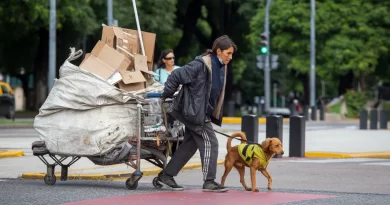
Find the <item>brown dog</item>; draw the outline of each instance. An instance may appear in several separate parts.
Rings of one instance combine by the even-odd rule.
[[[256,186],[256,171],[259,170],[268,180],[268,189],[271,190],[272,188],[272,178],[266,169],[268,164],[272,157],[276,154],[282,155],[284,154],[282,145],[281,141],[277,138],[268,138],[262,142],[261,146],[256,144],[246,144],[246,137],[245,133],[241,132],[235,132],[227,141],[227,153],[225,157],[225,163],[224,161],[225,170],[221,180],[221,184],[223,187],[227,176],[234,166],[237,169],[240,175],[240,181],[245,189],[248,191],[259,192],[259,190]],[[245,167],[249,167],[250,169],[251,180],[252,188],[247,187],[244,179],[245,171]],[[239,145],[231,147],[232,138],[236,138],[237,137],[241,138],[244,141]]]

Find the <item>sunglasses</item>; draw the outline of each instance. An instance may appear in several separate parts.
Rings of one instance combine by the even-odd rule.
[[[167,57],[169,58],[164,57],[165,60],[171,60],[176,58],[174,57]]]

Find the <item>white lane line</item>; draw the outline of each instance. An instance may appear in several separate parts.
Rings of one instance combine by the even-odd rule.
[[[366,163],[386,161],[390,163],[389,160],[390,159],[381,159],[363,158],[348,158],[346,159],[326,159],[308,160],[303,159],[301,160],[289,160],[286,162],[290,162],[295,163],[293,162],[302,163],[337,163],[354,162],[366,162]]]

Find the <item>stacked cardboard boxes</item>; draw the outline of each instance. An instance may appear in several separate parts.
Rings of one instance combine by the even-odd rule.
[[[128,91],[136,91],[144,89],[153,82],[153,76],[157,74],[152,71],[156,34],[147,32],[141,32],[144,44],[145,56],[142,55],[140,41],[137,30],[133,30],[119,27],[103,25],[102,34],[102,38],[97,43],[91,52],[86,54],[84,59],[79,67],[90,72],[123,90]]]

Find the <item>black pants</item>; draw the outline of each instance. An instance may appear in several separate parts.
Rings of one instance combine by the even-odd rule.
[[[218,141],[214,132],[211,122],[207,122],[201,135],[191,130],[186,127],[185,129],[184,140],[175,152],[164,170],[164,172],[172,176],[176,176],[184,166],[193,156],[196,152],[198,148],[199,150],[202,164],[203,180],[214,180],[216,177],[217,162],[218,154]]]

